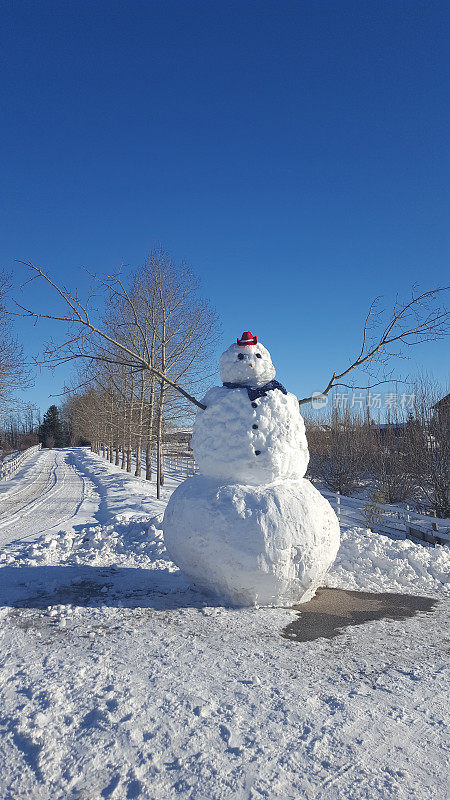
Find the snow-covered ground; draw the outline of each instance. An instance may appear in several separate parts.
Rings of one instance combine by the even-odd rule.
[[[4,800],[127,800],[134,797],[144,800],[229,800],[357,799],[442,800],[448,791],[448,580],[450,549],[397,541],[357,528],[343,529],[341,549],[326,584],[343,589],[423,595],[437,600],[433,609],[402,620],[384,619],[346,627],[336,638],[299,642],[282,634],[303,612],[290,609],[229,609],[189,589],[179,570],[167,559],[160,524],[166,501],[177,482],[176,475],[167,479],[161,502],[154,499],[154,486],[125,474],[84,449],[39,452],[11,480],[0,485],[0,665],[0,797]]]

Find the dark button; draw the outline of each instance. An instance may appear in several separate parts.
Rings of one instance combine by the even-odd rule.
[[[253,424],[252,427],[254,429],[258,429],[258,425],[257,424]]]
[[[260,450],[255,450],[255,455],[259,455],[261,452]]]
[[[253,408],[257,408],[257,404],[256,402],[252,402],[251,404]]]

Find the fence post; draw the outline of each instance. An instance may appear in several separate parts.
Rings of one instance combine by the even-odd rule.
[[[340,499],[341,499],[339,490],[336,494],[337,498],[337,513],[339,524],[340,522],[341,510]]]

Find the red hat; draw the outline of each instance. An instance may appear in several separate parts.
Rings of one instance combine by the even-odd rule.
[[[243,332],[241,339],[237,339],[237,345],[242,347],[245,346],[252,345],[256,345],[257,343],[257,336],[253,336],[251,332],[247,331],[248,332]]]

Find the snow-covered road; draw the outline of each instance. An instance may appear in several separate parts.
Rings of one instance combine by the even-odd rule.
[[[102,470],[100,461],[92,470],[81,448],[60,450],[42,450],[32,457],[11,479],[0,484],[0,547],[36,538],[39,534],[55,529],[64,530],[96,522],[107,523],[121,511],[125,513],[147,512],[162,513],[166,502],[159,503],[151,497],[155,492],[144,482],[139,482],[136,493],[136,482],[124,475],[125,485],[133,483],[132,493],[123,492],[123,482],[117,479],[113,486],[110,480],[118,473],[109,465]],[[163,496],[166,500],[178,481],[169,476]]]
[[[127,475],[83,449],[39,452],[12,480],[0,486],[0,763],[0,800],[129,800],[230,800],[301,800],[443,800],[448,791],[448,577],[450,549],[396,541],[359,529],[345,530],[339,555],[327,585],[356,591],[401,592],[435,598],[434,609],[403,619],[379,619],[345,627],[336,638],[298,642],[285,637],[301,611],[289,609],[228,609],[189,589],[179,571],[167,558],[159,525],[166,501],[176,482],[176,476],[167,480],[163,502],[154,500],[154,487]]]
[[[61,526],[76,515],[85,499],[86,489],[86,478],[72,465],[71,454],[63,451],[43,450],[38,453],[10,480],[0,485],[0,546],[9,542],[32,538],[44,531],[57,526]]]

